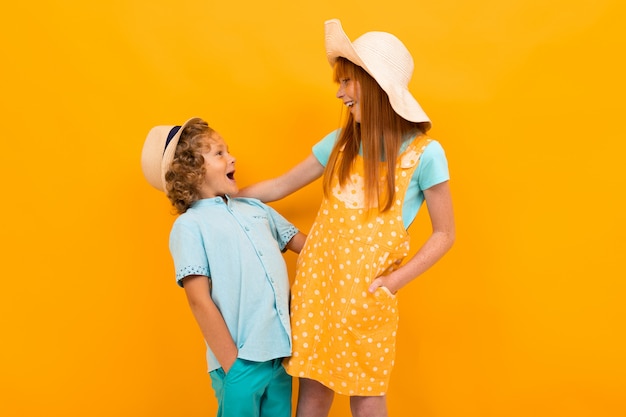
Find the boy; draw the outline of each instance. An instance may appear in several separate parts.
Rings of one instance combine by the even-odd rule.
[[[191,118],[181,126],[157,126],[150,130],[142,150],[142,167],[144,175],[150,184],[166,194],[179,214],[170,233],[170,251],[174,261],[177,284],[184,288],[192,312],[206,341],[208,369],[218,402],[218,417],[247,416],[289,417],[291,413],[291,377],[286,374],[282,365],[282,359],[291,355],[291,335],[289,317],[289,285],[286,266],[281,252],[288,248],[299,254],[306,237],[274,210],[256,199],[229,197],[239,192],[235,179],[235,161],[222,137],[200,118]]]

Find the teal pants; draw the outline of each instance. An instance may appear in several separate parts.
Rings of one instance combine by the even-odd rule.
[[[222,368],[209,372],[218,403],[218,410],[217,417],[291,417],[292,378],[285,371],[282,365],[282,359],[277,359],[266,362],[254,362],[241,359],[237,359],[226,375]]]

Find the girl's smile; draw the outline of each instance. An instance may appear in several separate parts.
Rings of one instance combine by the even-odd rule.
[[[339,87],[337,92],[336,97],[342,100],[344,104],[348,107],[356,122],[359,123],[361,122],[360,108],[359,100],[360,102],[360,87],[359,83],[349,78],[342,78],[339,83]]]

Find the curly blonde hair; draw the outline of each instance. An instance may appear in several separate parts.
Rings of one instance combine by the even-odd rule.
[[[214,130],[210,128],[207,122],[200,118],[194,118],[188,122],[181,134],[172,163],[165,175],[166,195],[179,215],[184,213],[193,203],[201,199],[199,188],[205,176],[204,159],[202,153],[210,149],[210,137]]]

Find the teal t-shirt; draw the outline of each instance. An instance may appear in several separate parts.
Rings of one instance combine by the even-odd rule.
[[[433,186],[446,181],[450,179],[449,175],[447,159],[444,151],[439,142],[432,140],[425,149],[420,159],[420,163],[415,171],[411,180],[405,196],[403,208],[403,221],[405,228],[408,228],[415,218],[420,208],[424,201],[424,196],[423,191]],[[313,153],[319,162],[324,166],[326,166],[333,147],[339,136],[340,129],[337,129],[326,136],[316,144],[312,148]],[[403,152],[415,137],[403,143],[400,152]]]

